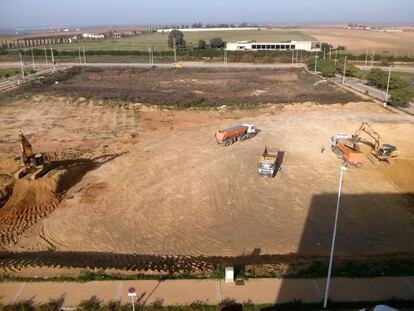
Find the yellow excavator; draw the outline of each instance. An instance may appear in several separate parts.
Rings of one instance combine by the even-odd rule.
[[[400,151],[395,145],[387,144],[382,144],[382,140],[380,135],[376,132],[368,122],[362,122],[361,126],[357,130],[352,136],[353,137],[344,144],[355,150],[358,148],[357,144],[362,143],[366,144],[372,147],[372,153],[380,160],[387,160],[390,158],[397,157],[400,155]],[[374,143],[360,136],[365,132],[369,137],[373,139]]]
[[[31,144],[27,139],[21,131],[19,134],[19,141],[21,149],[21,154],[20,159],[21,163],[21,167],[15,174],[15,179],[20,179],[24,178],[34,180],[44,175],[49,169],[49,164],[45,162],[44,155],[41,153],[34,153]]]

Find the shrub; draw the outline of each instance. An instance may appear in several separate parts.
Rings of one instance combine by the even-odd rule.
[[[90,311],[99,311],[100,307],[101,307],[102,301],[95,296],[92,296],[92,297],[86,300],[81,301],[79,305],[79,309],[81,310]]]
[[[334,77],[336,72],[334,61],[327,59],[321,59],[319,62],[319,64],[317,66],[323,77]]]
[[[414,96],[414,92],[407,87],[406,88],[394,89],[390,91],[390,95],[391,95],[388,103],[394,106],[407,107],[409,103],[413,98]]]

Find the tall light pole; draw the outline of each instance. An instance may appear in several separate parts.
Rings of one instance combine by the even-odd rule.
[[[177,62],[176,47],[176,39],[177,38],[173,37],[173,41],[174,55],[174,60],[175,64]]]
[[[334,64],[335,62],[335,66],[336,68],[337,60],[337,56],[338,52],[337,54],[338,50],[335,50],[335,59]]]
[[[392,66],[390,64],[389,69],[389,71],[387,84],[386,93],[384,105],[385,108],[387,105],[388,97],[389,87],[391,74],[391,70]]]
[[[293,66],[294,60],[294,50],[292,50],[292,56],[291,63]]]
[[[51,54],[52,62],[55,70],[55,64],[54,55],[53,51],[52,46],[50,46]]]
[[[314,72],[316,75],[317,67],[317,62],[318,56],[316,51],[315,58],[315,63]]]
[[[25,76],[24,71],[24,67],[21,53],[19,53],[20,63],[21,67],[22,79],[24,79],[24,74]]]
[[[339,214],[340,199],[342,187],[343,172],[348,169],[342,163],[340,170],[340,175],[338,193],[336,209],[336,210],[333,233],[331,247],[330,257],[329,261],[328,274],[326,283],[324,300],[323,304],[323,308],[326,310],[329,291],[330,283],[332,268],[334,251],[336,235],[338,218]]]
[[[35,71],[36,70],[35,63],[34,59],[33,48],[31,48],[32,63],[33,71]]]
[[[367,60],[368,54],[368,50],[366,50],[365,61],[364,68],[368,67],[367,66]]]
[[[80,47],[78,45],[78,49],[79,61],[80,66],[82,64],[81,57]]]
[[[331,52],[332,48],[330,46],[329,51],[329,59],[331,59]]]
[[[375,51],[374,49],[371,61],[371,68],[372,68],[374,64],[375,55]]]
[[[347,57],[346,55],[344,61],[344,65],[343,78],[342,83],[344,86],[345,82],[346,68]]]
[[[86,65],[86,57],[85,48],[83,45],[83,54],[84,62]]]
[[[44,48],[45,54],[45,60],[46,64],[48,64],[47,51],[46,45]]]
[[[223,58],[224,62],[224,65],[227,65],[227,49],[224,49],[224,60]]]

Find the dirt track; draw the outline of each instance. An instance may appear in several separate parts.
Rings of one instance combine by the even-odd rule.
[[[31,135],[33,145],[40,150],[79,146],[88,150],[90,157],[120,153],[121,155],[89,171],[66,192],[57,209],[26,232],[15,246],[7,246],[9,250],[47,250],[51,248],[64,251],[102,252],[204,256],[256,254],[282,254],[295,253],[320,256],[327,255],[335,205],[339,168],[339,161],[329,149],[329,137],[336,132],[353,132],[362,120],[369,120],[383,136],[385,142],[393,142],[402,149],[401,160],[395,161],[391,170],[412,176],[412,164],[414,152],[412,119],[408,116],[390,113],[373,104],[355,104],[329,106],[269,108],[259,111],[206,112],[176,111],[140,111],[137,118],[137,112],[133,110],[43,99],[34,105],[24,101],[2,106],[0,116],[9,118],[9,122],[0,122],[4,127],[0,132],[2,150],[8,150],[7,154],[17,153],[17,145],[8,139],[19,128]],[[368,160],[361,169],[348,171],[345,176],[337,249],[338,256],[400,252],[413,253],[412,241],[414,237],[412,202],[404,193],[412,191],[410,182],[403,184],[389,178],[382,164],[374,166]],[[261,130],[257,137],[226,148],[215,144],[213,134],[217,128],[243,122],[255,123]],[[258,178],[256,171],[256,161],[266,144],[275,146],[286,152],[282,169],[275,179]],[[47,116],[37,115],[37,128],[26,120],[29,115],[32,119],[40,109],[47,111]],[[135,139],[131,139],[131,133],[139,133]],[[62,126],[55,126],[58,119]]]

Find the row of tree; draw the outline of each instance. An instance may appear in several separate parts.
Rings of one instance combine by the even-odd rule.
[[[317,61],[314,57],[310,57],[307,62],[308,69],[311,71],[315,71],[315,61],[316,63],[316,71],[320,72],[322,76],[327,77],[334,77],[337,72],[343,74],[344,67],[344,63],[342,59],[337,61],[335,65],[335,60],[329,59],[317,59]],[[356,77],[360,71],[353,64],[347,63],[345,72],[346,76]]]
[[[402,78],[392,73],[389,77],[389,73],[377,68],[371,69],[366,78],[368,82],[368,84],[376,87],[380,89],[386,90],[388,83],[388,76],[389,78],[389,92],[390,94],[389,103],[394,105],[401,106],[406,106],[414,97],[414,93],[410,86],[408,82]]]
[[[389,87],[389,92],[390,96],[389,100],[389,104],[400,106],[406,106],[414,97],[414,93],[407,81],[395,74],[390,76]],[[316,59],[313,57],[308,59],[307,66],[310,71],[315,71],[315,60],[316,62],[316,71],[320,72],[323,77],[334,77],[336,73],[343,74],[344,67],[344,63],[342,59],[335,64],[335,61],[330,59]],[[388,73],[378,68],[371,69],[366,78],[367,80],[367,84],[383,90],[386,90],[388,82]],[[347,63],[345,73],[346,76],[355,77],[360,76],[360,70],[353,65],[354,64]]]
[[[168,45],[170,48],[174,48],[174,44],[177,49],[187,48],[186,47],[186,42],[184,39],[184,33],[178,30],[174,30],[169,33],[168,40]],[[212,38],[209,43],[209,44],[204,40],[200,39],[198,43],[198,48],[201,49],[211,48],[212,49],[217,49],[224,48],[225,46],[225,42],[221,39],[223,38],[215,37],[217,38]]]

